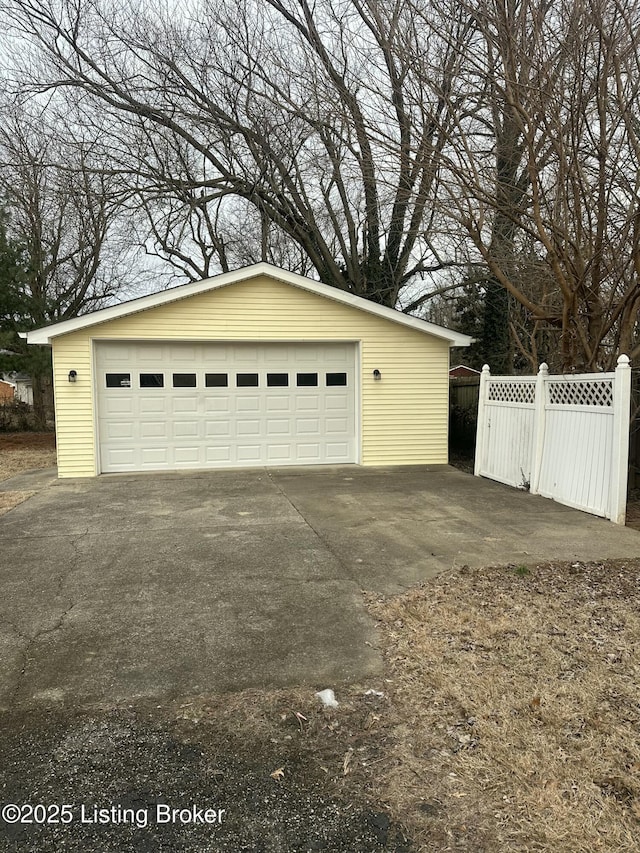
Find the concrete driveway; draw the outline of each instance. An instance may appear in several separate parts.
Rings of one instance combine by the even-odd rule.
[[[331,686],[345,680],[363,683],[381,674],[374,627],[363,606],[361,590],[391,594],[451,566],[533,562],[552,559],[597,559],[640,555],[640,534],[534,496],[445,467],[372,469],[336,467],[103,477],[95,480],[55,481],[51,472],[24,475],[0,484],[4,490],[38,488],[37,495],[0,518],[0,709],[27,703],[65,704],[126,702],[141,698],[173,698],[257,686],[300,684]]]

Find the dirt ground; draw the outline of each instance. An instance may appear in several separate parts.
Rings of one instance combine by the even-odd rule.
[[[377,625],[386,670],[377,684],[333,685],[341,705],[325,709],[311,690],[254,691],[216,696],[179,697],[163,706],[12,708],[0,714],[0,786],[2,803],[71,803],[71,823],[10,824],[0,818],[0,847],[10,853],[150,851],[296,853],[305,851],[427,853],[532,853],[615,853],[640,849],[640,759],[637,746],[640,722],[640,557],[634,560],[493,567],[451,571],[395,597],[364,596]],[[219,823],[207,826],[192,820],[158,823],[158,803],[177,808],[226,809]],[[4,446],[0,435],[0,480],[8,456],[30,448]],[[101,809],[120,809],[102,824],[95,817]]]
[[[377,729],[385,699],[352,688],[349,695],[339,690],[340,708],[326,710],[310,691],[254,691],[205,699],[198,697],[162,708],[151,706],[84,710],[16,711],[0,716],[0,786],[2,803],[65,803],[73,806],[69,824],[7,824],[0,821],[0,848],[9,853],[38,853],[61,850],[83,853],[173,853],[177,851],[228,853],[274,853],[388,851],[407,853],[412,849],[400,825],[372,791],[371,779],[384,759],[384,744]],[[220,820],[208,825],[190,820],[162,823],[158,819],[158,803],[177,809],[225,810]],[[115,819],[101,825],[92,820],[95,814],[116,807]]]
[[[41,432],[0,433],[0,452],[16,450],[31,450],[35,451],[44,450],[55,450],[55,432]]]

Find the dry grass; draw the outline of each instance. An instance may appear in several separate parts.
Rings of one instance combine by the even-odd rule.
[[[54,433],[8,433],[0,435],[0,482],[25,471],[42,468],[54,467],[56,463],[55,438]]]
[[[0,435],[0,482],[26,471],[43,468],[55,467],[56,463],[55,438],[54,433],[5,433]],[[4,514],[33,495],[33,491],[5,491],[0,493],[0,515]]]
[[[565,564],[468,570],[446,574],[398,598],[369,602],[380,626],[391,686],[390,749],[393,760],[377,783],[394,813],[406,820],[419,850],[488,853],[499,851],[551,851],[561,853],[640,850],[640,693],[640,560],[603,564]]]
[[[54,467],[56,464],[56,455],[55,450],[34,449],[32,450],[22,450],[0,451],[0,481],[4,480],[26,471],[36,469]]]
[[[11,491],[1,492],[0,490],[0,517],[35,494],[33,491]]]

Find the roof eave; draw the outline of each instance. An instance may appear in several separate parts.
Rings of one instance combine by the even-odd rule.
[[[144,296],[82,316],[28,332],[25,336],[29,344],[40,345],[50,345],[53,338],[75,331],[173,302],[263,275],[320,295],[333,300],[382,317],[393,322],[414,328],[423,333],[448,341],[450,346],[467,347],[473,342],[472,338],[377,304],[333,287],[265,263],[260,263],[245,268]]]

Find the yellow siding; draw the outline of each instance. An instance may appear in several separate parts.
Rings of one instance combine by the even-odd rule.
[[[438,464],[447,462],[448,382],[449,355],[447,342],[410,328],[263,276],[120,318],[56,338],[53,342],[59,477],[94,476],[97,472],[94,417],[92,340],[122,339],[205,340],[231,341],[236,340],[287,341],[340,340],[361,341],[361,464],[368,465]],[[78,374],[76,383],[68,383],[68,372],[74,368]],[[380,369],[383,381],[373,381],[373,369]]]

